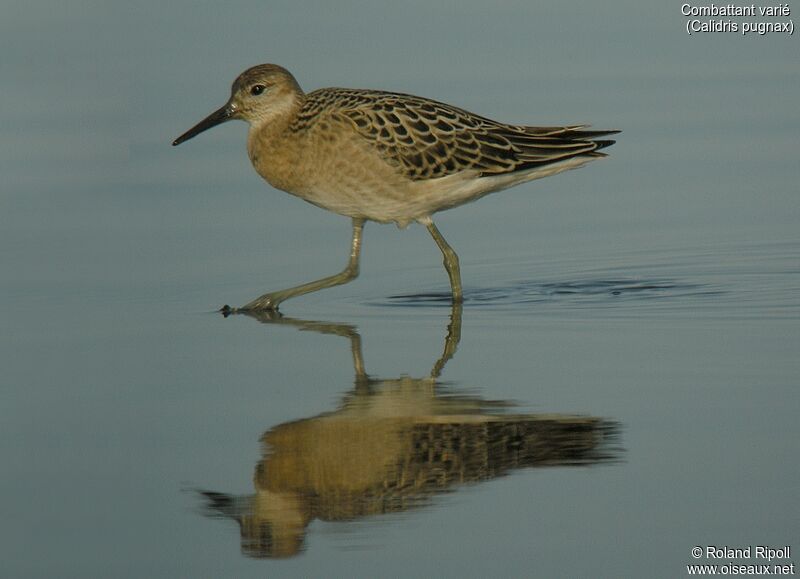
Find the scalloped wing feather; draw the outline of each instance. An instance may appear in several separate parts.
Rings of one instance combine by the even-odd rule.
[[[306,104],[295,122],[301,125],[312,121],[321,114],[327,113],[340,120],[351,123],[359,135],[376,147],[384,159],[413,181],[432,179],[467,171],[483,176],[502,175],[562,161],[577,156],[601,157],[605,155],[594,151],[609,145],[614,141],[595,141],[596,137],[611,134],[617,131],[586,131],[586,125],[545,127],[529,127],[503,124],[447,104],[407,94],[351,89],[322,89],[308,94]]]

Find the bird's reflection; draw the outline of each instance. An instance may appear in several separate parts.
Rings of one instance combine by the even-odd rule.
[[[249,314],[263,322],[347,337],[350,341],[355,370],[354,386],[336,411],[271,427],[262,437],[263,456],[256,466],[254,477],[255,495],[237,496],[202,490],[206,515],[233,519],[240,524],[243,553],[256,558],[290,557],[302,552],[307,527],[313,520],[348,521],[371,515],[403,511],[428,503],[433,496],[463,484],[489,480],[521,468],[591,464],[616,460],[620,451],[614,446],[619,423],[595,417],[557,414],[543,415],[513,413],[512,404],[459,394],[436,383],[445,363],[454,355],[461,333],[461,307],[454,305],[443,352],[428,376],[421,378],[374,379],[365,373],[360,336],[352,325],[296,320],[273,313]]]

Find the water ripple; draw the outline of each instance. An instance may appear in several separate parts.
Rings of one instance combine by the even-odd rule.
[[[597,268],[595,263],[585,258],[561,259],[556,262],[523,263],[512,261],[491,264],[472,272],[466,281],[474,283],[464,288],[464,301],[467,306],[503,311],[545,313],[581,310],[584,316],[590,310],[594,315],[633,316],[665,315],[686,317],[703,316],[724,319],[800,319],[800,267],[800,246],[796,243],[763,243],[759,244],[674,249],[667,251],[635,251],[615,254],[604,268]],[[375,306],[416,308],[445,306],[450,303],[450,292],[441,290],[396,294],[371,302]],[[529,279],[513,280],[503,279],[511,270],[529,275]]]
[[[601,303],[613,304],[622,300],[660,300],[685,297],[710,297],[723,295],[725,291],[705,284],[684,282],[676,280],[662,279],[576,279],[564,281],[522,281],[498,287],[464,288],[464,299],[466,304],[475,303],[499,306],[538,303],[568,303],[573,304],[590,303],[594,305]],[[407,307],[449,305],[451,297],[449,292],[422,292],[416,293],[391,295],[385,301],[375,304],[385,306],[403,306]]]

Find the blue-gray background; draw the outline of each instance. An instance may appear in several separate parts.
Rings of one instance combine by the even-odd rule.
[[[165,576],[376,576],[399,575],[682,576],[693,545],[800,545],[798,514],[800,223],[800,46],[796,35],[686,34],[679,2],[353,2],[11,2],[0,17],[0,295],[4,307],[0,333],[1,574],[8,577]],[[442,375],[449,387],[489,399],[513,399],[534,412],[588,414],[621,422],[624,460],[614,465],[526,470],[440,497],[427,509],[345,523],[312,522],[303,555],[279,562],[242,557],[235,524],[202,517],[193,487],[248,494],[262,432],[287,421],[334,410],[353,385],[352,359],[344,339],[212,314],[214,308],[335,271],[346,261],[349,222],[268,187],[251,169],[245,151],[245,125],[231,122],[173,150],[171,140],[226,100],[230,83],[242,69],[262,61],[289,67],[306,90],[330,85],[398,90],[433,97],[500,120],[530,124],[583,123],[624,130],[607,160],[555,178],[534,182],[438,216],[439,227],[460,254],[467,299],[461,347]],[[367,370],[377,377],[424,376],[440,353],[450,308],[388,296],[447,290],[440,254],[424,229],[367,225],[361,279],[347,286],[288,302],[282,309],[296,318],[352,323],[363,337]]]

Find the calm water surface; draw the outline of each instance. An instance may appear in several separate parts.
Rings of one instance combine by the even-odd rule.
[[[0,576],[7,577],[431,576],[684,577],[693,545],[790,546],[800,551],[798,472],[800,345],[799,56],[796,36],[686,35],[678,4],[640,3],[477,4],[389,7],[356,3],[244,3],[233,10],[211,6],[83,4],[72,6],[12,3],[0,24],[4,58],[0,137],[0,291],[5,307],[0,338],[0,451],[3,455]],[[442,214],[436,223],[461,256],[466,303],[451,309],[440,254],[424,229],[366,225],[361,278],[349,285],[285,303],[282,316],[223,318],[215,308],[336,271],[346,263],[350,223],[269,188],[251,170],[244,150],[245,126],[231,123],[173,150],[170,140],[222,103],[236,73],[262,60],[286,64],[306,89],[330,85],[373,87],[423,94],[507,121],[547,124],[591,121],[597,126],[624,129],[607,160]]]

